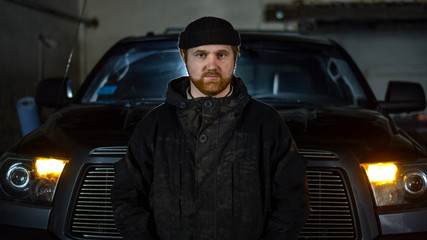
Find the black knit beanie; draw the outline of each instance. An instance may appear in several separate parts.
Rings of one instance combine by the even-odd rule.
[[[186,49],[195,47],[203,45],[214,44],[222,44],[226,45],[239,46],[241,42],[239,33],[237,32],[229,22],[223,19],[214,17],[202,17],[192,22],[186,27],[184,31],[180,33],[178,47],[181,49]]]

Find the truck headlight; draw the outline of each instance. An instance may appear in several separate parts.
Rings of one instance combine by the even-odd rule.
[[[423,164],[409,164],[387,163],[367,163],[361,165],[365,172],[369,180],[374,196],[377,207],[397,206],[419,204],[427,204],[427,166]]]
[[[405,190],[408,194],[409,197],[417,197],[425,193],[426,191],[426,184],[427,180],[426,173],[419,170],[409,170],[404,176],[404,180],[403,178]]]
[[[65,166],[68,161],[59,159],[47,158],[26,159],[18,158],[6,158],[1,166],[0,173],[1,198],[11,200],[30,202],[51,203],[53,199],[57,184]]]
[[[391,163],[385,163],[387,164],[381,163],[377,163],[379,164],[371,164],[367,165],[366,170],[366,172],[370,181],[370,182],[386,184],[384,183],[392,183],[395,181],[396,177],[397,168],[395,164]]]
[[[10,165],[6,172],[5,178],[6,188],[9,188],[14,190],[18,194],[25,193],[29,188],[30,183],[31,173],[30,174],[31,169],[28,164],[26,164],[22,162],[15,162],[11,164]]]

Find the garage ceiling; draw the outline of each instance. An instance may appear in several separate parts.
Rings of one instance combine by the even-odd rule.
[[[422,27],[427,29],[427,2],[336,2],[327,2],[306,3],[299,1],[290,3],[270,3],[265,5],[264,12],[264,20],[267,22],[284,22],[297,21],[301,23],[310,23],[317,26],[339,24],[345,23],[350,24],[360,24],[362,23],[371,25],[376,24],[401,25]]]

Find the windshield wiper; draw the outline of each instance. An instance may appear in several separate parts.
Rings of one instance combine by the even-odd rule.
[[[256,97],[254,98],[258,100],[273,106],[276,108],[281,108],[279,109],[286,108],[300,108],[302,107],[310,109],[317,109],[322,108],[322,105],[313,102],[305,101],[294,99],[288,99],[277,97],[269,96],[267,97]]]
[[[164,102],[164,98],[136,98],[132,99],[121,99],[120,102],[124,102],[127,107],[132,107],[142,105],[157,105]]]

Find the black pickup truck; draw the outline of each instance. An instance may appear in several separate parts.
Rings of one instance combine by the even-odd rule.
[[[252,96],[276,108],[288,125],[298,145],[300,152],[308,161],[307,173],[310,199],[310,216],[300,235],[299,239],[427,239],[427,151],[396,125],[388,113],[419,111],[426,107],[425,94],[420,84],[390,81],[384,103],[377,101],[362,74],[345,50],[333,41],[276,33],[246,33],[241,34],[242,44],[235,74],[244,80]],[[177,35],[171,34],[124,39],[113,46],[93,69],[74,97],[70,98],[69,79],[47,79],[41,82],[36,97],[39,106],[59,108],[40,127],[24,137],[0,157],[0,237],[16,239],[121,239],[114,225],[110,193],[115,178],[113,164],[125,155],[128,139],[136,123],[148,110],[164,101],[168,80],[187,74],[177,48]]]

